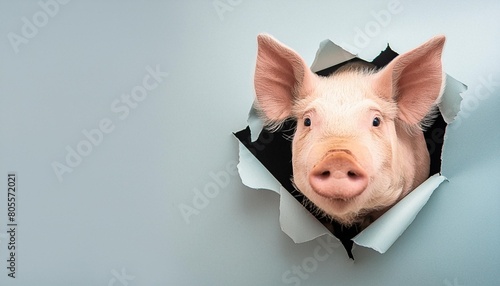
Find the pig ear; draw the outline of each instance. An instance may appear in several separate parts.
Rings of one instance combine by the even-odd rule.
[[[438,98],[441,94],[444,87],[444,75],[442,70],[441,55],[445,40],[445,36],[437,36],[422,45],[408,52],[398,56],[392,61],[381,71],[376,75],[375,88],[380,96],[394,99],[398,105],[398,117],[402,120],[410,124],[418,124],[427,115]]]
[[[311,72],[305,62],[297,53],[266,34],[260,34],[258,37],[258,51],[254,82],[258,106],[262,111],[269,122],[278,123],[291,116],[291,112],[293,103],[296,99],[303,97],[312,89],[317,76]]]

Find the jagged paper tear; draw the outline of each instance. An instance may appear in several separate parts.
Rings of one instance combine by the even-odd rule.
[[[306,242],[323,235],[333,236],[329,230],[325,227],[286,190],[273,176],[251,153],[243,144],[239,141],[239,159],[238,170],[243,183],[250,188],[272,190],[280,195],[280,221],[281,229],[296,243]],[[357,245],[371,248],[381,253],[385,253],[390,247],[401,235],[413,221],[422,208],[427,202],[434,191],[446,178],[438,173],[428,179],[369,226],[352,239]],[[439,109],[446,123],[450,124],[459,112],[462,98],[460,94],[466,90],[466,86],[447,74],[446,81],[446,87],[439,105]],[[357,57],[329,40],[324,40],[321,44],[311,68],[314,73]],[[263,122],[259,119],[256,110],[252,107],[249,113],[248,124],[251,134],[251,140],[256,141],[263,127]]]

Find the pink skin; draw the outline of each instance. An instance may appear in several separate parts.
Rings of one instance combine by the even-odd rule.
[[[441,65],[441,54],[445,39],[443,35],[435,37],[419,47],[397,57],[383,69],[377,72],[365,66],[353,65],[344,67],[329,77],[320,77],[312,73],[300,56],[268,35],[259,35],[255,83],[257,105],[270,128],[277,128],[286,118],[295,118],[298,122],[292,146],[293,183],[321,213],[345,225],[360,223],[364,225],[371,222],[424,181],[429,176],[429,157],[422,131],[422,125],[442,93],[444,86],[444,78]]]

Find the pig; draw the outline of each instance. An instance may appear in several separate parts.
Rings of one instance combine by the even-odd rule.
[[[257,58],[254,77],[255,105],[269,130],[277,130],[285,120],[293,119],[297,122],[292,141],[292,185],[304,195],[306,203],[314,206],[314,211],[322,217],[348,227],[357,226],[364,228],[380,216],[429,177],[430,160],[423,131],[437,112],[436,106],[443,92],[445,79],[442,67],[441,56],[445,40],[444,36],[436,36],[420,46],[396,57],[386,66],[378,70],[365,64],[347,64],[329,76],[318,76],[309,69],[303,58],[294,51],[267,34],[259,34]]]

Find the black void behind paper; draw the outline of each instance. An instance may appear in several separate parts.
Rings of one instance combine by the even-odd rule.
[[[296,124],[295,120],[290,119],[286,121],[280,129],[271,133],[266,130],[262,130],[257,140],[251,143],[251,135],[249,127],[235,133],[234,134],[238,139],[266,168],[294,198],[302,204],[304,200],[304,196],[292,186],[291,179],[293,175],[292,168],[292,157],[291,140],[295,131]],[[441,164],[441,155],[446,124],[440,112],[433,124],[424,133],[431,159],[430,176],[440,172]],[[351,239],[360,232],[359,226],[355,225],[348,227],[343,226],[334,221],[332,221],[316,216],[317,219],[329,229],[333,229],[332,234],[340,240],[344,246],[349,257],[353,259],[352,250],[353,242]],[[398,55],[388,47],[370,63],[377,68],[382,68]],[[328,76],[342,66],[348,63],[356,61],[366,62],[360,59],[356,58],[317,72],[321,76]]]

